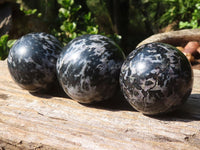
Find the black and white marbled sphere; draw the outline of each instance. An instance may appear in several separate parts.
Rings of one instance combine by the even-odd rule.
[[[128,101],[136,110],[140,111],[145,114],[153,115],[162,113],[170,111],[175,109],[186,101],[192,90],[193,80],[193,72],[190,64],[184,54],[172,46],[167,44],[161,43],[149,43],[151,44],[146,44],[139,47],[136,50],[132,51],[124,62],[121,69],[120,78],[120,85],[125,97]]]
[[[101,35],[83,35],[71,41],[63,50],[57,62],[57,75],[61,85],[67,95],[81,103],[90,103],[96,101],[100,101],[105,100],[113,96],[113,95],[119,86],[119,77],[120,69],[125,57],[121,50],[113,41],[106,37]]]
[[[57,59],[62,49],[61,44],[54,36],[44,33],[31,33],[24,36],[23,36],[18,40],[16,42],[10,50],[9,55],[7,60],[8,64],[8,67],[11,75],[18,85],[24,89],[28,90],[31,92],[36,92],[40,90],[47,90],[55,81],[56,83],[56,65]]]

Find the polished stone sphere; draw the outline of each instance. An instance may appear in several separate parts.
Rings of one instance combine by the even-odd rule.
[[[111,98],[119,86],[119,77],[120,69],[125,57],[121,49],[110,39],[104,36],[100,35],[83,35],[76,38],[69,43],[63,49],[63,51],[58,59],[57,64],[57,75],[61,85],[64,90],[68,96],[77,101],[81,103],[88,103],[105,100]]]
[[[16,42],[10,50],[9,55],[7,60],[8,66],[10,73],[14,80],[18,85],[24,89],[28,90],[31,92],[45,91],[45,90],[49,89],[56,80],[56,65],[57,59],[62,49],[61,44],[54,36],[44,33],[31,33],[24,36],[23,36],[18,40]]]
[[[129,54],[127,58],[124,62],[121,69],[120,78],[120,85],[122,90],[125,97],[132,106],[137,110],[145,114],[154,115],[168,112],[176,109],[186,101],[192,90],[193,80],[193,72],[190,64],[184,54],[174,47],[170,45],[162,43],[150,43],[141,46],[134,50]]]

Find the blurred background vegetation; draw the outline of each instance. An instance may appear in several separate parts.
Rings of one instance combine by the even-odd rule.
[[[137,44],[151,35],[162,32],[167,32],[173,30],[177,30],[187,28],[200,28],[200,0],[136,0],[138,1],[133,0],[0,0],[0,59],[5,59],[11,46],[12,46],[15,40],[28,33],[33,32],[45,32],[55,36],[65,45],[74,38],[83,34],[100,34],[108,36],[117,42],[124,51],[127,54],[134,49]]]

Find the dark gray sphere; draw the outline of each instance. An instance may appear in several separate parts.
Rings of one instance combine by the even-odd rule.
[[[57,62],[57,75],[61,85],[67,95],[81,103],[88,103],[105,100],[113,96],[113,95],[119,86],[119,75],[121,66],[124,60],[124,55],[120,48],[116,45],[113,41],[106,37],[101,35],[83,35],[71,41],[63,50]]]
[[[18,40],[16,42],[10,50],[9,55],[7,60],[8,64],[8,67],[11,75],[18,85],[24,89],[28,90],[31,92],[37,92],[41,90],[46,90],[50,88],[52,84],[56,82],[56,65],[57,59],[62,49],[61,44],[54,36],[44,33],[31,33],[22,37]]]
[[[186,101],[192,90],[193,80],[193,72],[190,64],[184,54],[174,47],[170,45],[162,43],[151,43],[140,46],[131,53],[129,55],[123,64],[121,69],[120,78],[120,85],[125,97],[128,101],[136,110],[140,111],[145,114],[153,115],[162,113],[170,111],[176,109]]]

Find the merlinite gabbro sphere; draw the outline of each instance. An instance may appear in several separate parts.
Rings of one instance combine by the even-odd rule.
[[[57,75],[61,85],[68,96],[77,101],[81,103],[88,103],[105,100],[113,96],[113,95],[119,86],[119,77],[120,69],[125,57],[121,50],[113,41],[106,37],[101,35],[83,35],[76,38],[69,43],[64,47],[63,51],[58,59],[57,64]]]
[[[162,43],[150,43],[141,46],[136,49],[129,54],[127,58],[124,62],[121,69],[120,78],[120,85],[122,90],[125,97],[132,106],[137,110],[145,114],[154,115],[162,113],[171,111],[177,108],[186,101],[192,90],[193,80],[193,72],[190,64],[184,54],[178,50],[174,47],[170,45]]]
[[[49,89],[56,79],[56,65],[57,59],[62,49],[61,44],[55,37],[49,34],[43,33],[30,33],[28,34],[23,36],[18,40],[16,42],[10,50],[7,61],[9,70],[11,75],[18,85],[24,89],[28,90],[31,92],[37,92],[41,90],[45,90]]]

